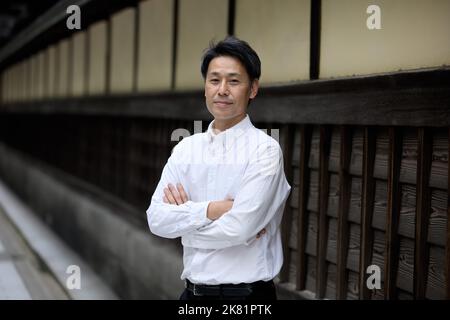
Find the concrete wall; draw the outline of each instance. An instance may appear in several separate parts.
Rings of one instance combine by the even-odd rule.
[[[97,271],[104,281],[110,285],[119,297],[126,299],[177,299],[185,286],[180,279],[182,268],[182,256],[174,241],[162,239],[154,236],[148,231],[137,227],[127,219],[126,211],[131,209],[110,199],[105,195],[91,189],[95,194],[83,192],[92,188],[63,174],[63,173],[36,163],[0,144],[0,177],[21,197],[40,214],[41,218],[49,225],[77,252]],[[146,212],[142,212],[143,218]]]

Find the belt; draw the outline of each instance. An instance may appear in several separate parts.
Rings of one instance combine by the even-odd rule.
[[[186,279],[186,289],[190,291],[194,296],[247,296],[251,294],[255,288],[266,286],[272,283],[272,281],[266,282],[262,281],[258,281],[253,283],[231,284],[206,285],[200,284],[195,284]]]

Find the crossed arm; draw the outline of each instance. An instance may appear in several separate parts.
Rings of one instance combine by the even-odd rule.
[[[163,200],[164,203],[176,205],[181,205],[189,201],[188,197],[181,183],[177,183],[175,188],[174,184],[169,183],[166,188],[163,189],[164,193]],[[216,201],[212,201],[208,204],[207,211],[207,218],[214,221],[218,219],[232,208],[234,200],[226,200]],[[262,230],[258,232],[256,238],[261,237],[266,231],[264,227]]]

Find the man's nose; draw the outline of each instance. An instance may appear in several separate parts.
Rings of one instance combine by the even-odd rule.
[[[219,88],[219,95],[228,95],[229,93],[228,86],[226,81],[221,81]]]

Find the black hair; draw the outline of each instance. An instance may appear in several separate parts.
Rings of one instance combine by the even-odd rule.
[[[227,56],[237,58],[244,66],[250,79],[251,84],[255,79],[259,79],[261,74],[261,62],[256,52],[252,49],[248,43],[233,36],[227,36],[225,39],[217,43],[211,42],[209,48],[205,52],[202,58],[201,71],[203,78],[206,79],[207,70],[212,59],[221,56]]]

